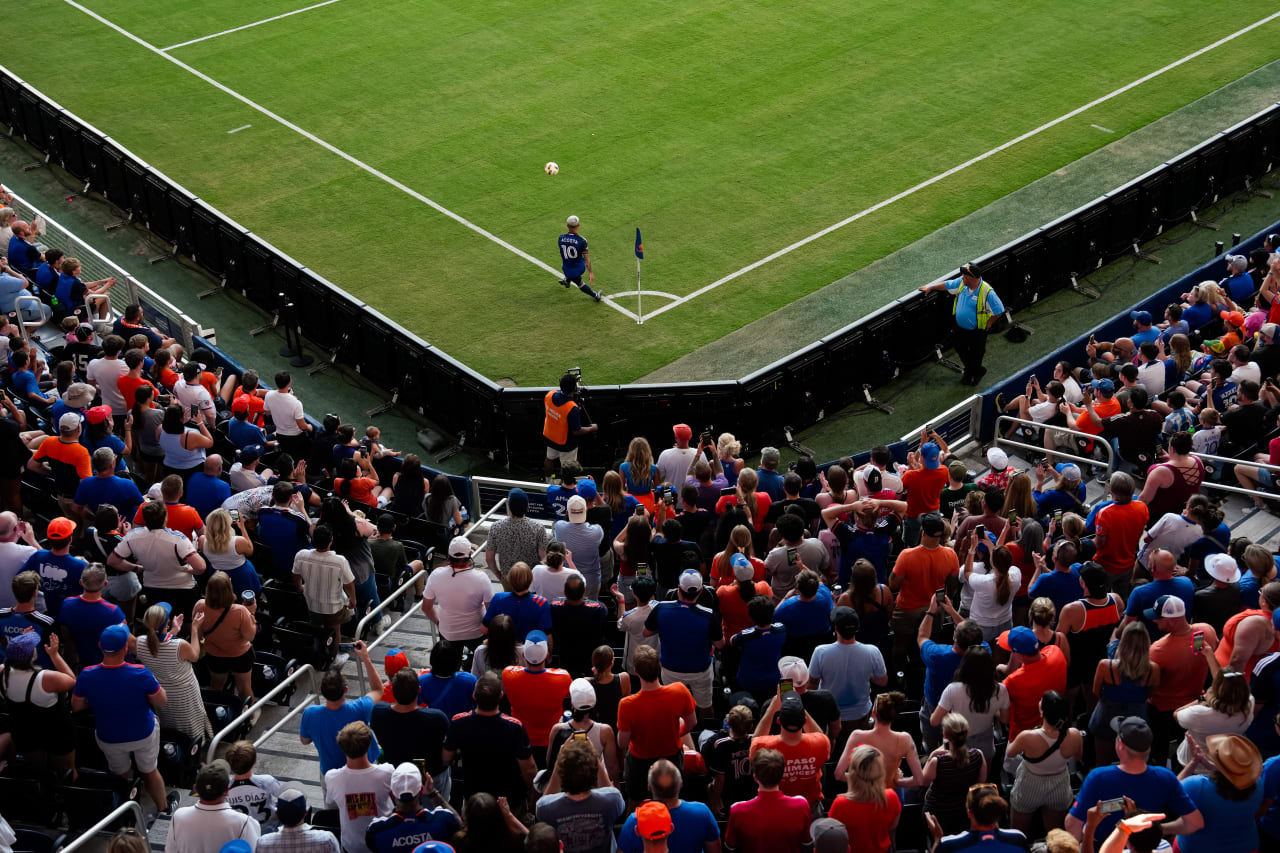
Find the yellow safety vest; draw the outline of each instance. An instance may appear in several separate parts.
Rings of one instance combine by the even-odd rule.
[[[993,318],[988,306],[988,297],[992,287],[984,280],[980,280],[977,296],[976,315],[976,329],[985,331],[991,323]],[[959,296],[958,293],[953,303],[953,318],[957,315]],[[963,282],[960,288],[965,289]]]

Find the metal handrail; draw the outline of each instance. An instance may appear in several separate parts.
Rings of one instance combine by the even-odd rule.
[[[1233,464],[1267,469],[1280,475],[1280,466],[1249,460],[1192,452],[1190,455],[1203,461],[1210,460]],[[1205,479],[1200,483],[1201,487],[1213,489],[1267,499],[1280,499],[1280,495],[1269,492],[1251,490],[1238,486],[1234,486],[1213,482]]]
[[[118,807],[81,835],[67,846],[61,849],[61,853],[72,853],[79,848],[84,846],[100,832],[104,831],[109,825],[129,811],[133,811],[135,816],[137,832],[145,839],[147,834],[144,812],[140,803],[136,800],[129,800]]]
[[[18,324],[24,339],[29,343],[30,335],[27,326],[38,328],[44,324],[45,319],[38,322],[23,320],[22,309],[23,304],[30,302],[36,306],[36,313],[43,316],[43,304],[39,298],[32,294],[24,293],[17,296],[14,301],[14,309],[18,316]]]
[[[1053,456],[1093,467],[1105,468],[1108,475],[1114,470],[1115,462],[1113,449],[1108,441],[1100,436],[1062,427],[1048,425],[1007,415],[1000,415],[996,421],[996,434],[995,443],[1029,450],[1042,453],[1049,453]],[[1107,458],[1105,463],[1092,458],[1076,456],[1056,449],[1049,451],[1044,446],[1031,445],[1004,437],[999,428],[1003,422],[1021,424],[1038,428],[1077,436],[1094,442],[1098,446],[1104,449]]]
[[[470,479],[470,485],[472,496],[472,506],[478,510],[481,506],[480,487],[520,488],[528,492],[543,494],[547,492],[548,484],[544,482],[524,481],[502,478],[472,475]]]
[[[416,584],[417,579],[424,577],[430,572],[425,568],[415,573],[403,584],[389,595],[376,607],[372,609],[358,623],[354,634],[357,639],[362,635],[366,626],[386,608]],[[367,650],[371,651],[375,646],[380,644],[385,638],[413,613],[413,608],[409,607],[405,614],[384,633],[365,645]],[[365,688],[365,676],[363,667],[358,667],[358,682],[362,693]]]
[[[477,531],[485,521],[489,519],[500,510],[505,508],[508,499],[504,497],[497,503],[482,515],[471,527]],[[486,531],[485,539],[478,545],[473,553],[479,553],[485,550],[488,544],[490,532]]]
[[[217,749],[225,735],[237,728],[241,722],[247,719],[288,686],[305,674],[315,672],[312,664],[305,664],[274,688],[216,733],[210,742],[207,755],[212,760],[216,755]],[[306,707],[308,703],[315,695],[314,691],[308,694],[284,720],[277,724],[276,728]],[[274,727],[269,734],[274,732]]]
[[[949,444],[957,444],[977,434],[979,429],[982,397],[978,395],[972,395],[949,409],[937,415],[911,432],[903,436],[898,440],[913,443],[917,441],[922,431],[927,427],[938,428],[967,408],[969,415],[968,434],[952,437],[944,435]]]

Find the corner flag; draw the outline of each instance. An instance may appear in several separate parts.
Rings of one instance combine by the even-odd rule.
[[[635,252],[637,259],[643,259],[644,255],[643,245],[640,230],[637,226],[636,230],[635,247]]]

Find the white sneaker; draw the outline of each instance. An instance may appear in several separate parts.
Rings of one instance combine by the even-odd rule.
[[[332,665],[341,669],[350,659],[350,655],[347,653],[341,653],[336,656]]]
[[[380,635],[391,627],[392,621],[390,615],[384,613],[382,616],[378,625],[378,631]]]

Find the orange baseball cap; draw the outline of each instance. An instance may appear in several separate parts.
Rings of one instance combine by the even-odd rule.
[[[71,538],[75,532],[76,526],[75,522],[65,517],[59,517],[52,520],[49,524],[47,530],[47,537],[50,539],[55,539],[59,540]]]
[[[669,837],[673,829],[673,824],[668,809],[663,803],[655,801],[648,801],[636,808],[636,826],[638,835],[644,840],[657,840]]]

